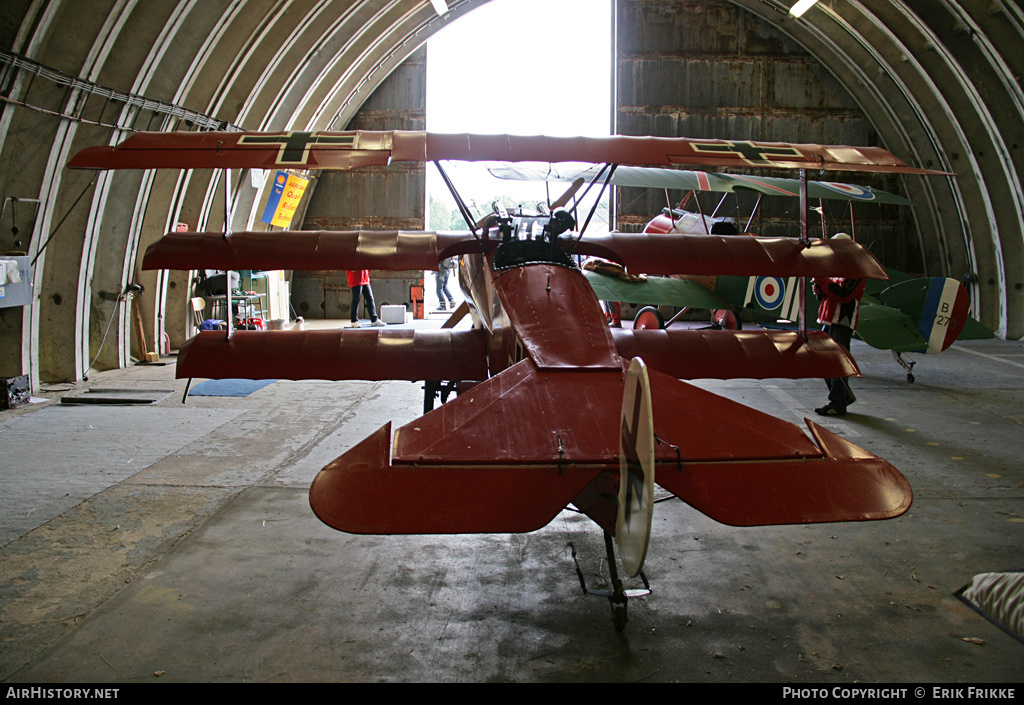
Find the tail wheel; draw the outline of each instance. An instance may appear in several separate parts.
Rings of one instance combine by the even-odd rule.
[[[721,329],[730,330],[742,330],[742,324],[736,313],[726,310],[714,310],[712,313],[712,319],[715,326]]]
[[[634,318],[633,330],[646,329],[660,329],[664,327],[664,319],[658,308],[651,306],[647,306],[638,310]]]

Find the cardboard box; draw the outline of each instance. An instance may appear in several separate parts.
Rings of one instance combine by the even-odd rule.
[[[381,320],[388,324],[401,324],[405,322],[406,308],[404,305],[383,305],[381,308]]]

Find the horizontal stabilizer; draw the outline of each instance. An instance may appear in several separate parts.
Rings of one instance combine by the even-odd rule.
[[[779,378],[792,379],[860,376],[860,372],[850,354],[822,331],[808,331],[806,341],[798,332],[782,330],[761,330],[739,331],[704,329],[611,329],[618,353],[625,358],[641,357],[650,367],[680,379],[764,379]]]
[[[143,269],[290,270],[310,271],[375,269],[396,271],[413,270],[434,270],[442,259],[481,249],[470,233],[448,233],[400,231],[241,231],[226,235],[222,232],[171,232],[148,247],[143,260]]]
[[[890,464],[814,423],[806,422],[825,454],[824,458],[782,462],[742,462],[729,464],[685,463],[680,467],[660,466],[657,472],[657,483],[706,515],[724,524],[736,526],[752,526],[888,519],[901,515],[910,507],[913,492],[905,477]]]
[[[424,466],[391,462],[391,427],[389,423],[320,471],[312,483],[309,496],[312,509],[325,524],[342,531],[359,534],[422,534],[517,533],[537,530],[551,521],[599,472],[595,469],[568,467],[558,470],[550,466],[474,466],[470,465]]]
[[[892,350],[898,353],[903,353],[925,349],[927,341],[921,334],[918,327],[918,322],[902,311],[879,304],[865,296],[859,309],[856,336],[871,346],[883,350]]]
[[[995,338],[994,332],[979,321],[969,316],[965,325],[957,339],[958,341],[971,340],[978,340]]]
[[[323,468],[311,487],[310,500],[316,514],[330,526],[352,533],[454,533],[531,531],[547,523],[571,501],[610,532],[614,531],[615,505],[607,488],[618,487],[620,411],[625,375],[623,371],[541,371],[526,359],[392,433],[388,425]],[[889,464],[811,423],[812,440],[796,426],[649,369],[654,426],[656,482],[720,522],[749,525],[882,518],[904,512],[912,497],[906,480]]]
[[[888,275],[871,253],[853,240],[827,240],[813,239],[806,248],[798,239],[784,237],[764,238],[747,235],[705,235],[626,233],[611,233],[583,238],[575,250],[575,254],[601,257],[624,265],[630,273],[707,275],[837,277],[872,279],[886,279]]]
[[[308,331],[234,331],[229,338],[224,331],[203,331],[185,343],[179,351],[176,374],[178,378],[326,380],[482,380],[488,376],[484,338],[479,330],[409,330],[347,329]]]

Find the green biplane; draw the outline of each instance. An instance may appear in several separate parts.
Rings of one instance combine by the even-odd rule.
[[[634,328],[662,328],[674,323],[690,310],[708,310],[715,327],[737,328],[746,323],[774,324],[799,321],[801,304],[800,285],[806,288],[805,317],[813,322],[819,304],[809,281],[772,276],[660,277],[631,275],[614,263],[592,261],[584,265],[588,279],[600,300],[640,305],[633,319]],[[970,301],[965,287],[956,279],[914,277],[888,268],[889,280],[871,280],[861,304],[856,336],[876,349],[891,350],[912,383],[914,362],[903,357],[906,353],[935,354],[948,348],[955,340],[992,338],[994,333],[969,315]],[[762,195],[799,197],[799,180],[639,167],[621,167],[611,176],[611,185],[686,190],[685,204],[696,191],[734,192],[749,191]],[[735,226],[722,231],[723,222],[701,212],[695,212],[667,207],[644,228],[653,237],[666,233],[736,234]],[[909,205],[913,202],[891,193],[860,186],[831,182],[807,181],[807,198]],[[597,170],[550,169],[540,170],[513,166],[490,170],[493,175],[505,179],[589,182],[599,177]],[[677,310],[667,321],[661,311]]]

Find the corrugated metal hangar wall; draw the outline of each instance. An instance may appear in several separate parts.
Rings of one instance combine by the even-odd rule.
[[[138,272],[139,251],[181,221],[193,229],[220,228],[224,220],[221,175],[207,171],[95,174],[66,170],[67,157],[84,146],[114,142],[131,129],[341,129],[356,119],[376,124],[370,95],[439,28],[481,4],[484,0],[449,1],[450,12],[440,18],[426,0],[180,0],[156,3],[133,0],[7,0],[0,22],[0,173],[2,251],[22,249],[35,259],[36,303],[0,313],[0,377],[29,373],[35,381],[79,380],[94,359],[98,369],[129,365],[134,344],[131,306],[117,299],[131,281],[144,284],[140,313],[150,347],[166,333],[176,346],[185,334],[187,275]],[[1024,119],[1024,52],[1024,10],[1012,0],[823,0],[799,21],[786,16],[791,0],[618,0],[619,131],[767,140],[876,142],[913,164],[957,172],[956,179],[911,178],[884,185],[916,201],[911,217],[887,212],[866,215],[865,233],[877,240],[880,255],[907,269],[968,279],[978,318],[1007,338],[1024,335],[1024,197],[1020,184]],[[395,190],[344,217],[380,217],[411,223],[422,215],[422,201],[403,212],[386,210],[423,177],[410,173]],[[236,172],[232,181],[234,230],[258,226],[261,193]],[[663,204],[623,194],[623,224],[633,226]],[[769,209],[761,223],[767,233],[786,225]],[[315,190],[308,211],[330,196],[326,178]],[[385,112],[395,109],[401,88],[390,88]],[[418,58],[401,70],[415,74]],[[489,50],[484,41],[466,52]]]
[[[840,82],[820,63],[780,29],[728,2],[619,2],[617,108],[618,132],[629,134],[683,135],[695,137],[808,142],[827,144],[878,144],[879,138],[865,114]],[[890,267],[912,272],[925,271],[910,209],[866,205],[855,209],[858,240],[866,245]],[[720,204],[721,195],[708,193],[701,198],[702,211],[735,218],[742,229],[756,205],[758,210],[751,230],[766,236],[797,236],[798,204],[792,199],[766,198],[758,206],[756,197],[729,197]],[[619,228],[639,230],[653,214],[666,207],[666,195],[655,190],[628,189],[619,200]],[[899,179],[835,173],[824,178],[855,181],[891,191],[902,190]],[[825,203],[829,234],[850,229],[849,209]],[[821,235],[820,221],[814,216],[812,234]]]

